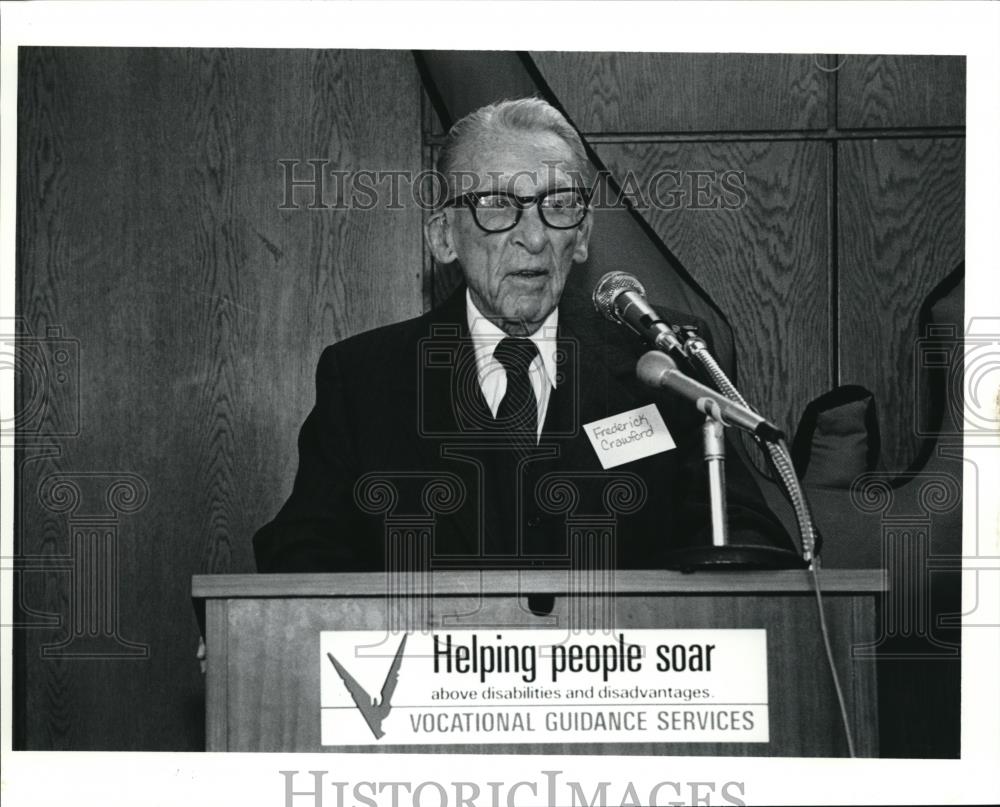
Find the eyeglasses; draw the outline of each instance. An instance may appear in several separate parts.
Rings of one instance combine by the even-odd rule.
[[[556,188],[531,196],[522,196],[500,191],[479,191],[463,194],[445,202],[442,207],[455,207],[464,205],[472,211],[475,222],[482,230],[492,233],[505,232],[516,227],[526,209],[537,204],[541,219],[549,227],[556,229],[571,229],[580,225],[585,217],[588,207],[588,192],[577,188]]]

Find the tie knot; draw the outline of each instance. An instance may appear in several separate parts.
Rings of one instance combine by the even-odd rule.
[[[529,367],[538,355],[537,345],[530,339],[522,337],[507,337],[501,340],[494,350],[494,357],[504,368],[508,375],[526,375]]]

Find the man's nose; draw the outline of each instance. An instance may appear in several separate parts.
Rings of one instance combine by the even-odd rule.
[[[521,219],[514,230],[515,242],[521,244],[528,251],[532,253],[538,253],[544,248],[548,238],[547,227],[543,221],[537,204],[533,204],[523,211]]]

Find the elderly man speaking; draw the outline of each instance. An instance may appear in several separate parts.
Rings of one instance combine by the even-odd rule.
[[[299,436],[299,465],[292,494],[277,516],[253,538],[258,566],[263,572],[383,570],[400,547],[388,548],[387,519],[432,519],[431,532],[395,533],[395,540],[429,540],[430,565],[452,568],[566,567],[573,549],[568,538],[572,524],[602,524],[603,548],[583,562],[622,568],[664,568],[671,551],[704,541],[710,526],[707,477],[702,456],[701,417],[691,404],[642,385],[634,374],[641,343],[587,306],[560,304],[572,265],[586,261],[596,213],[589,205],[591,168],[579,136],[559,112],[540,99],[520,99],[483,107],[453,125],[440,156],[437,172],[447,180],[448,194],[427,219],[424,238],[439,263],[458,262],[465,282],[444,304],[417,318],[361,334],[326,348],[318,365],[316,403]],[[767,508],[748,469],[730,452],[727,468],[727,510],[731,539],[742,544],[791,548],[787,534]],[[699,322],[680,313],[674,321]]]

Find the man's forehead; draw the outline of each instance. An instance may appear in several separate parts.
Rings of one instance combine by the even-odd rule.
[[[572,178],[574,170],[574,155],[568,144],[554,132],[507,132],[482,136],[464,145],[453,164],[453,169],[457,176],[449,179],[451,185],[464,191],[490,189],[515,190],[524,192],[565,183]]]

